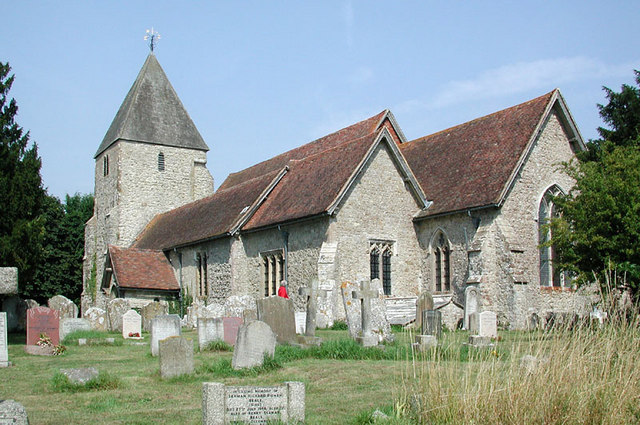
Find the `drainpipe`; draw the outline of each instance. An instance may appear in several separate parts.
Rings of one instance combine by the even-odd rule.
[[[282,229],[280,225],[278,225],[278,229],[280,232],[283,239],[284,251],[284,279],[287,283],[286,287],[288,291],[288,247],[289,233],[286,231]]]
[[[184,315],[183,308],[183,279],[182,268],[183,264],[182,257],[182,253],[178,252],[176,248],[174,248],[174,253],[176,253],[178,257],[179,269],[179,295],[178,299],[180,308],[180,315],[181,319]]]

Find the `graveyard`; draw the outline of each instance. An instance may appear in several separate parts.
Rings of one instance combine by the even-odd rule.
[[[604,325],[529,331],[501,331],[489,346],[474,347],[468,343],[472,332],[443,330],[436,346],[423,350],[413,344],[417,332],[411,328],[393,327],[394,341],[375,347],[363,347],[350,338],[348,330],[318,329],[315,334],[323,340],[322,346],[302,348],[286,344],[277,344],[274,355],[260,367],[237,370],[231,367],[233,352],[222,341],[200,350],[197,330],[182,329],[181,337],[193,346],[193,369],[174,377],[161,377],[162,349],[158,357],[151,353],[151,333],[143,331],[140,338],[125,338],[122,333],[78,330],[68,334],[61,342],[67,349],[59,356],[38,356],[25,353],[26,335],[10,333],[8,337],[8,356],[12,366],[0,369],[0,393],[2,397],[17,400],[25,407],[31,424],[81,423],[176,424],[203,424],[203,384],[210,383],[227,386],[281,386],[287,382],[303,383],[305,390],[305,424],[369,423],[634,423],[640,418],[640,365],[636,355],[640,350],[640,335],[637,322],[611,322]],[[61,377],[61,369],[95,368],[101,376],[93,385],[73,386]]]

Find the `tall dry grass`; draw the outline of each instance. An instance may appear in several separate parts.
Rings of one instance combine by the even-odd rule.
[[[508,333],[504,341],[497,342],[497,349],[471,350],[467,362],[453,361],[450,355],[433,361],[434,352],[429,354],[429,360],[408,360],[397,407],[400,414],[416,423],[429,424],[615,424],[640,423],[640,331],[637,313],[632,315],[626,314],[612,314],[603,326],[585,324],[546,331]]]

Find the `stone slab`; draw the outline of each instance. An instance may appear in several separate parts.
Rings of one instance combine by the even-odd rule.
[[[491,338],[477,335],[470,335],[468,344],[474,347],[489,347],[494,345]]]
[[[237,339],[238,332],[241,326],[244,322],[244,319],[241,317],[223,317],[223,322],[224,342],[232,346],[235,346]]]
[[[493,338],[497,338],[498,335],[497,330],[497,316],[495,312],[491,311],[482,311],[478,316],[478,336],[483,337]]]
[[[295,343],[297,339],[296,335],[294,307],[292,300],[277,296],[272,296],[266,298],[260,299],[256,301],[257,309],[257,314],[258,320],[266,323],[276,335],[278,344],[288,344]]]
[[[422,312],[426,310],[434,310],[434,300],[432,294],[428,291],[423,291],[419,296],[416,301],[415,307],[416,315],[416,329],[423,329],[422,316]]]
[[[108,302],[107,307],[107,317],[109,330],[115,332],[122,332],[122,318],[123,314],[127,312],[130,308],[128,300],[121,298],[117,298]]]
[[[226,386],[221,383],[203,383],[203,425],[221,425],[235,423],[264,424],[273,422],[284,423],[303,423],[305,419],[305,406],[306,398],[304,382],[286,382],[282,386]]]
[[[92,329],[98,331],[105,331],[108,329],[107,316],[106,311],[100,308],[95,307],[91,307],[85,311],[84,316],[85,319],[89,320]]]
[[[167,315],[169,313],[168,306],[167,302],[159,302],[155,301],[145,305],[141,310],[142,322],[142,330],[149,332],[151,324],[151,320],[159,316]]]
[[[8,367],[10,364],[8,356],[8,351],[7,328],[7,316],[6,312],[0,312],[0,367]]]
[[[424,310],[422,313],[423,318],[422,321],[422,335],[434,335],[438,338],[441,338],[442,334],[442,313],[437,310]]]
[[[65,375],[72,384],[79,384],[83,385],[90,381],[98,378],[99,372],[96,368],[92,367],[88,367],[86,368],[76,368],[60,369],[60,372]]]
[[[370,282],[370,290],[378,294],[370,298],[370,322],[372,334],[376,336],[377,340],[376,345],[380,342],[385,341],[393,342],[393,336],[387,316],[384,300],[381,296],[382,290],[382,286],[378,278]],[[340,287],[350,336],[354,339],[364,337],[362,326],[362,301],[358,299],[353,299],[353,294],[361,292],[360,285],[354,283],[349,281],[344,281]],[[371,338],[365,338],[361,341],[369,341]]]
[[[205,349],[211,342],[224,340],[224,326],[222,318],[208,317],[200,317],[197,319],[198,341],[199,350]]]
[[[78,307],[72,301],[65,297],[61,295],[56,295],[48,300],[48,307],[58,311],[61,319],[68,318],[78,318]]]
[[[140,338],[142,331],[142,324],[143,318],[139,313],[134,310],[128,310],[122,317],[122,335],[124,339],[133,338]]]
[[[159,352],[159,341],[172,336],[181,336],[181,324],[179,316],[175,315],[167,315],[158,317],[152,320],[151,329],[151,351],[153,356],[157,356]]]
[[[295,314],[295,321],[296,333],[299,334],[305,334],[306,326],[306,321],[307,313],[305,312],[300,312],[296,311]]]
[[[18,294],[18,269],[15,267],[0,267],[0,295],[11,295]]]
[[[0,403],[0,424],[5,425],[29,425],[28,415],[23,405],[13,400],[2,400]]]
[[[35,307],[37,308],[27,310],[27,336],[26,345],[35,345],[39,340],[41,334],[46,334],[51,340],[54,346],[59,344],[59,315],[58,311],[45,307]]]
[[[180,336],[172,336],[159,341],[159,352],[160,372],[162,378],[169,378],[184,375],[188,375],[194,373],[194,367],[193,342]]]
[[[83,331],[91,331],[91,326],[89,321],[85,319],[79,318],[61,318],[59,324],[59,337],[62,342],[66,336],[73,332],[82,330]]]
[[[250,368],[263,365],[264,355],[273,356],[275,352],[276,336],[269,326],[264,322],[256,320],[242,325],[239,330],[236,345],[233,353],[232,366],[235,369]]]
[[[470,330],[470,316],[474,313],[478,312],[480,304],[480,293],[478,288],[474,286],[466,287],[465,294],[464,319],[463,325],[465,330]]]

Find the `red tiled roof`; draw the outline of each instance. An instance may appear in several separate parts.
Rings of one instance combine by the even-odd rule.
[[[394,140],[399,140],[387,118],[388,111],[384,111],[370,118],[229,176],[215,194],[157,216],[147,226],[134,243],[134,248],[167,249],[196,242],[230,233],[248,213],[246,207],[259,207],[242,229],[251,229],[320,214],[328,209],[368,151],[382,128],[386,128]],[[273,183],[278,183],[259,206],[261,196]],[[276,181],[285,167],[289,168],[280,181]]]
[[[220,187],[219,190],[223,190],[240,183],[256,177],[276,170],[280,170],[292,160],[300,160],[335,147],[347,141],[359,139],[376,131],[380,122],[388,111],[382,111],[381,113],[326,136],[289,151],[255,165],[239,172],[230,174]]]
[[[122,288],[164,290],[178,291],[180,289],[175,277],[172,267],[162,251],[144,250],[131,248],[127,249],[109,246],[109,254],[113,270],[118,286]]]
[[[400,149],[426,195],[434,204],[420,215],[429,216],[472,208],[494,205],[500,201],[500,197],[543,116],[548,105],[556,90],[524,103],[407,143],[400,144]]]

